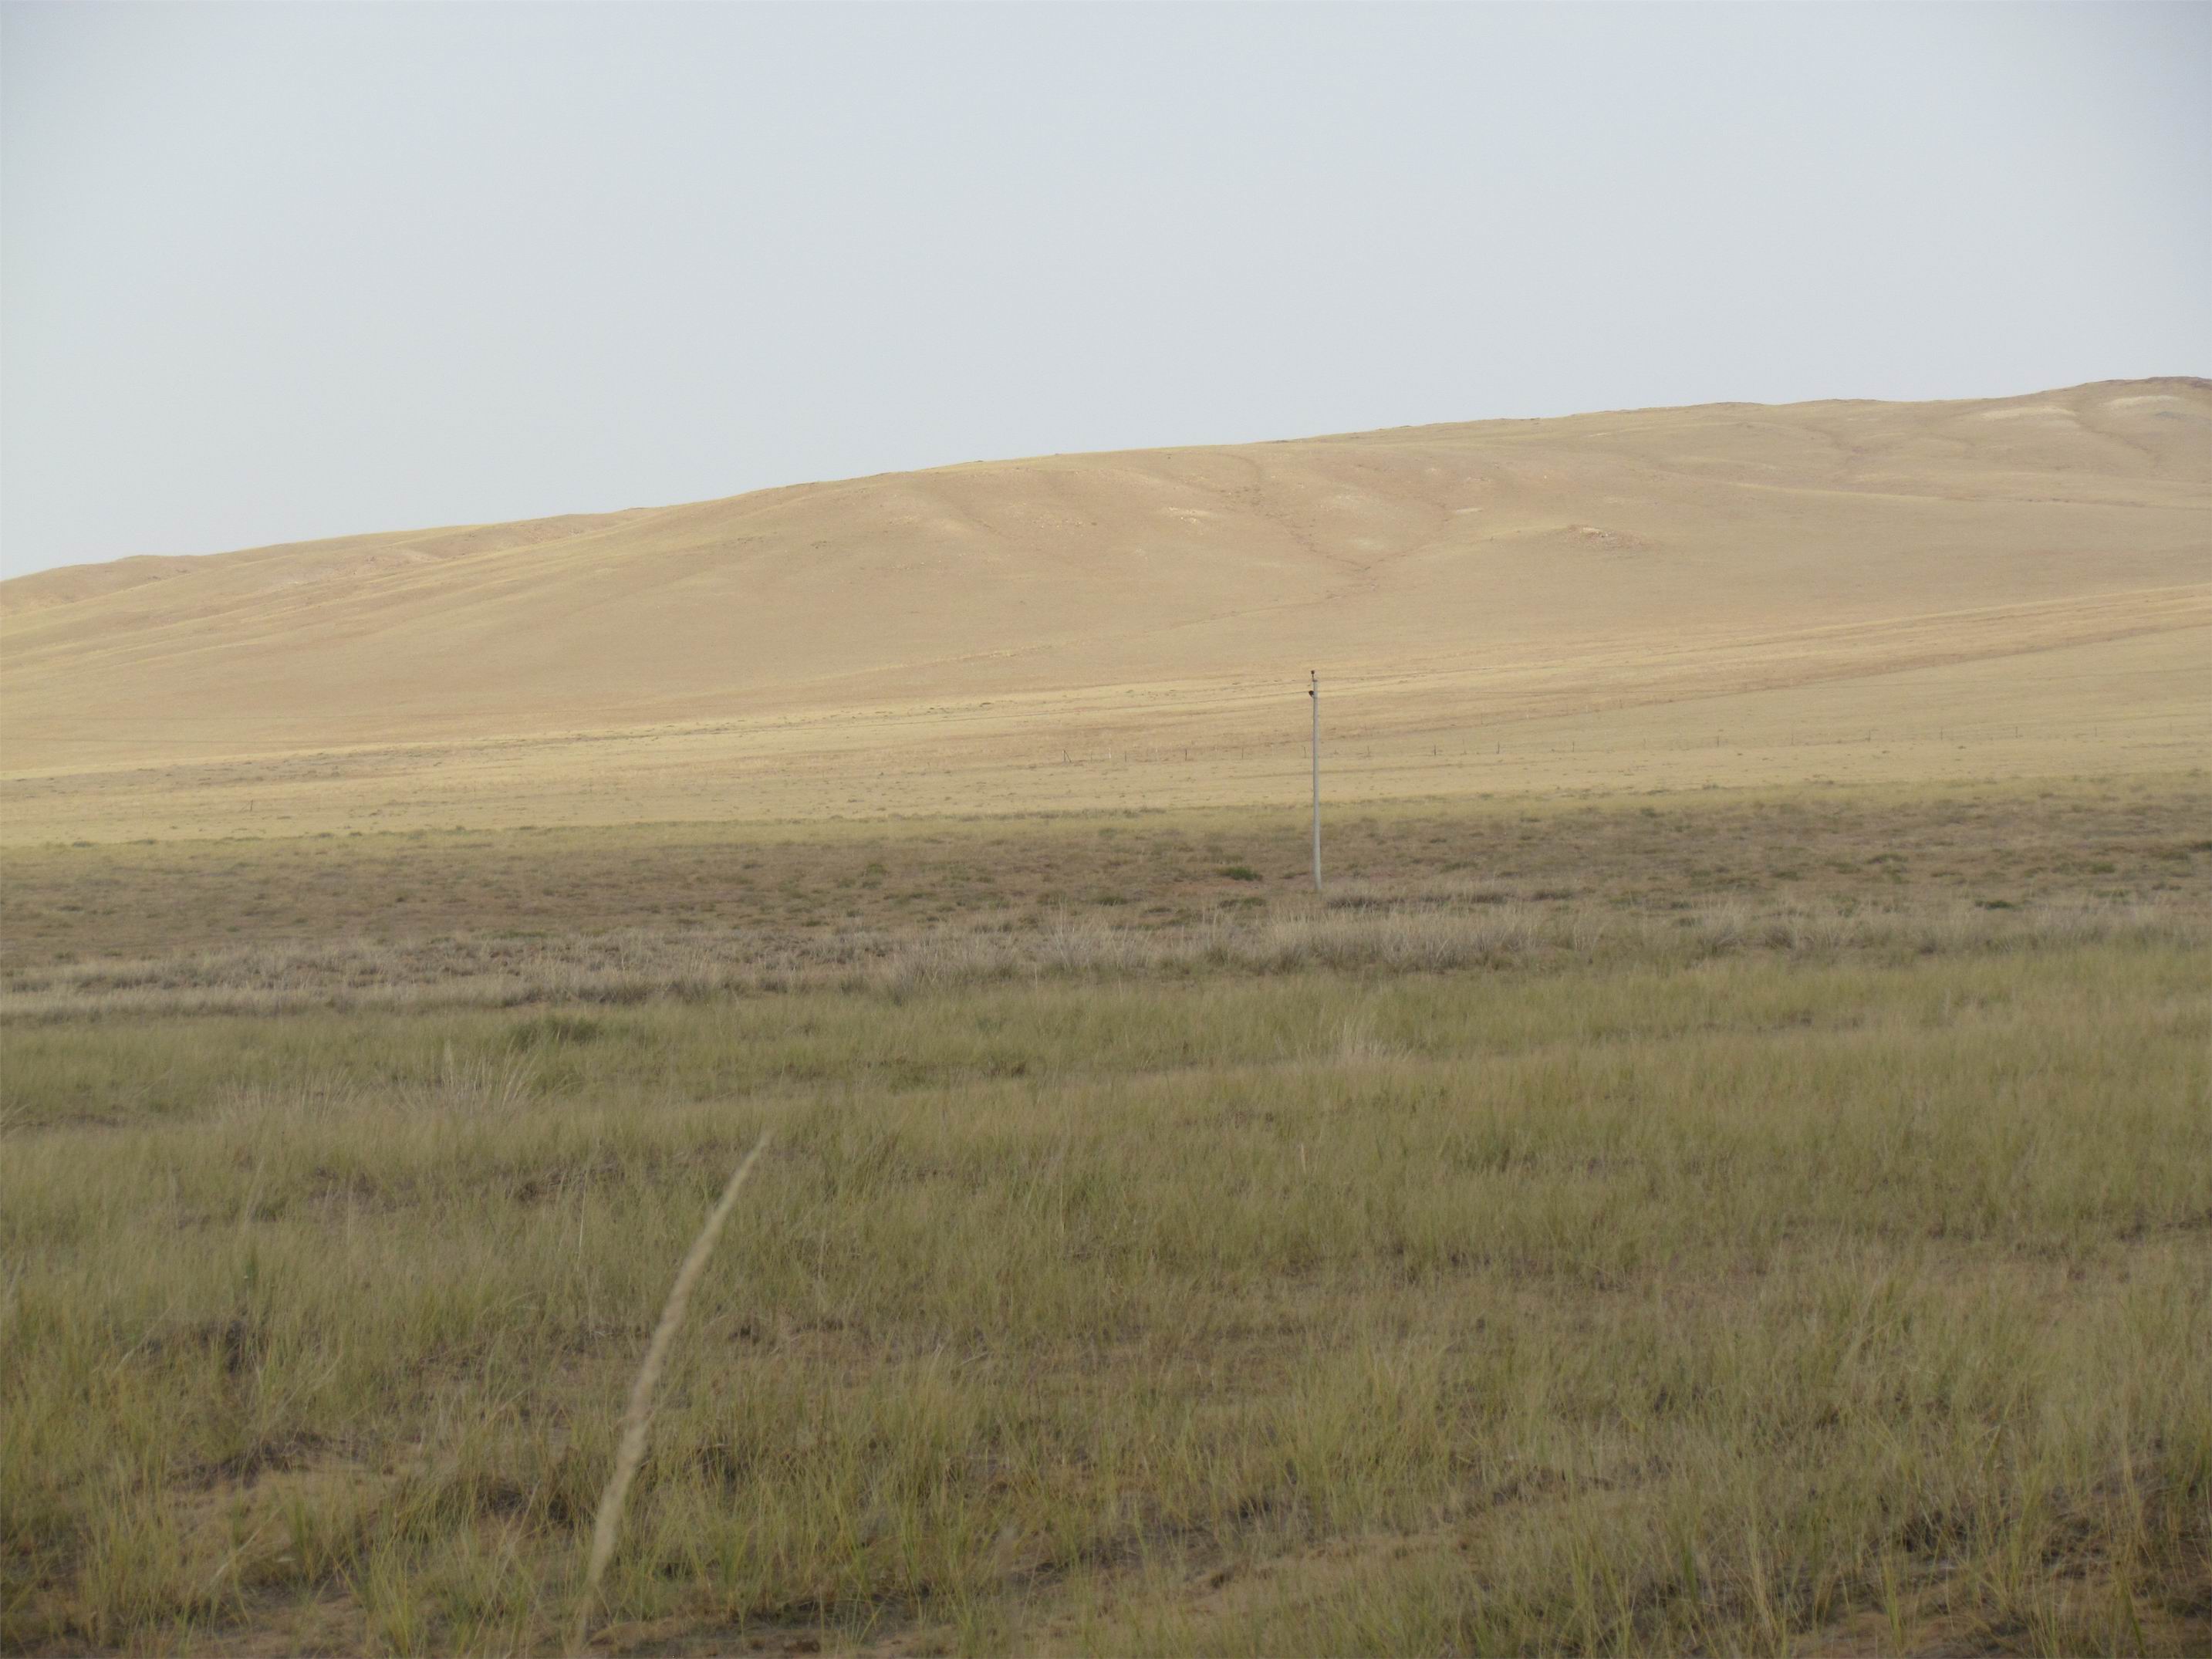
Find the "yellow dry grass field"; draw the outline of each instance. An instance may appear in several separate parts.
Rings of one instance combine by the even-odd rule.
[[[2212,1642],[2212,386],[2162,380],[1972,404],[1729,406],[946,469],[672,508],[47,573],[0,586],[0,1643],[18,1653],[555,1653],[659,1654],[2205,1653]],[[605,1577],[586,1595],[587,1553],[634,1381],[676,1273],[740,1158],[772,1135],[692,1289]],[[1329,884],[1311,890],[1304,812],[1307,666],[1325,675]]]
[[[0,584],[0,831],[9,842],[706,819],[731,821],[1277,803],[1296,799],[1305,735],[1304,671],[1323,673],[1332,790],[1343,799],[2177,769],[2212,746],[2212,384],[2171,379],[1966,404],[1733,405],[1431,428],[1234,447],[1057,457],[786,489],[691,506],[52,571]]]

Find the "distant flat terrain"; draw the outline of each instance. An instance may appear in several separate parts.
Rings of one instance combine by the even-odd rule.
[[[1411,428],[1280,443],[1044,458],[780,489],[702,504],[53,570],[0,584],[0,802],[9,841],[725,817],[749,820],[1268,803],[1303,793],[1306,669],[1323,674],[1332,792],[1345,799],[2082,773],[2185,773],[2212,753],[2212,381],[2180,379],[2095,385],[1993,402],[1740,404]]]

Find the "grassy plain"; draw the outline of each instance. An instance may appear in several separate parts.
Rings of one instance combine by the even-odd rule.
[[[9,1651],[549,1651],[562,1644],[629,1381],[684,1245],[759,1130],[775,1134],[693,1305],[593,1635],[603,1651],[2212,1651],[2212,382],[2174,378],[1958,404],[1727,404],[954,467],[666,507],[46,572],[0,584],[0,1634]],[[1323,680],[1330,890],[1305,884],[1306,668]]]
[[[777,1134],[691,1310],[593,1639],[613,1650],[2200,1652],[2212,1638],[2212,798],[2187,774],[2087,782],[1382,805],[1337,823],[1329,900],[1303,893],[1300,827],[1289,818],[1205,812],[723,830],[697,825],[9,850],[0,1439],[6,1645],[14,1650],[549,1650],[562,1640],[624,1393],[678,1260],[734,1161],[764,1126]]]
[[[616,1000],[674,992],[890,984],[1065,966],[1297,964],[1325,950],[1342,966],[1375,960],[1450,968],[1527,945],[1602,939],[1659,959],[1671,938],[1728,936],[1756,926],[1869,937],[1919,927],[1986,932],[2021,912],[2172,905],[2203,896],[2212,785],[2201,768],[2185,774],[2052,783],[1796,789],[1647,797],[1376,804],[1331,817],[1328,900],[1312,898],[1306,823],[1290,815],[1196,811],[750,827],[680,824],[30,847],[0,850],[9,921],[0,945],[0,1011],[138,1012],[556,1000]],[[1388,925],[1346,930],[1349,918],[1381,911]]]

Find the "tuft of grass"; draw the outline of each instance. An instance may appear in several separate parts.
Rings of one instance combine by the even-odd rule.
[[[681,1264],[630,1394],[613,1468],[596,1512],[590,1553],[571,1632],[570,1651],[583,1650],[605,1571],[615,1552],[625,1501],[645,1455],[653,1415],[653,1395],[685,1315],[693,1290],[735,1205],[738,1195],[769,1141],[766,1130],[736,1168]]]

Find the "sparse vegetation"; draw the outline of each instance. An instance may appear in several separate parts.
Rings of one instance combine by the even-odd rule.
[[[1743,948],[1931,947],[2175,926],[2203,912],[2212,856],[2192,847],[2212,794],[2195,780],[2172,780],[2151,796],[2109,784],[1907,792],[1803,790],[1670,805],[1548,804],[1528,823],[1520,807],[1407,805],[1332,830],[1330,894],[1317,905],[1303,881],[1304,823],[1236,814],[1152,815],[1095,830],[1080,818],[740,832],[698,825],[413,837],[10,849],[0,854],[9,920],[0,946],[0,1010],[12,1014],[624,999],[1073,969],[1284,969],[1321,961],[1449,967],[1606,948],[1695,957]],[[1192,862],[1191,832],[1228,823],[1267,868],[1279,862],[1300,880],[1241,884],[1232,926],[1217,920],[1220,864]],[[387,902],[403,869],[420,898],[398,912]],[[1774,862],[1782,852],[1808,866],[1784,882]],[[235,919],[256,908],[267,913],[241,940]]]
[[[2160,855],[2201,801],[2043,802],[2113,873],[2016,872],[2019,910],[1986,912],[1971,817],[2007,826],[2014,862],[2035,812],[2002,796],[1927,810],[1865,797],[1808,821],[1785,801],[1571,817],[1584,857],[1566,897],[1554,819],[1500,877],[1421,873],[1526,828],[1511,814],[1382,813],[1343,834],[1371,867],[1322,905],[1276,893],[1243,921],[1028,913],[1036,890],[1091,891],[1106,856],[1126,891],[1182,902],[1187,825],[881,833],[721,848],[764,903],[881,866],[885,895],[987,862],[1013,901],[954,930],[894,927],[885,909],[799,945],[772,926],[592,932],[591,844],[541,859],[545,931],[495,957],[465,881],[508,849],[429,844],[413,881],[427,933],[353,946],[215,947],[228,884],[274,872],[331,906],[366,877],[278,849],[114,920],[149,979],[133,983],[11,927],[0,1216],[0,1507],[8,1647],[542,1650],[559,1646],[626,1392],[678,1259],[752,1138],[776,1133],[692,1306],[606,1591],[600,1643],[617,1650],[896,1645],[961,1651],[2201,1650],[2212,1633],[2212,1144],[2203,876]],[[9,870],[11,901],[159,893],[124,848]],[[1733,880],[1787,850],[1808,876],[1786,896]],[[703,831],[639,834],[663,884]]]

